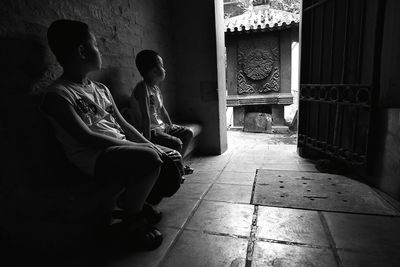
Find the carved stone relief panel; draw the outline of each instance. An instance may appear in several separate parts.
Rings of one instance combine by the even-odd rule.
[[[237,60],[238,64],[237,75],[237,89],[239,95],[248,94],[262,94],[272,92],[280,92],[280,61],[279,40],[277,35],[271,35],[263,37],[244,39],[238,41],[238,49]]]

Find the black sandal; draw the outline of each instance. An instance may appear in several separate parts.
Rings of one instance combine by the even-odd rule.
[[[184,168],[184,175],[189,175],[193,173],[194,171],[194,169],[187,165],[185,165]]]
[[[139,227],[133,229],[129,229],[128,231],[128,235],[127,236],[132,239],[131,241],[133,242],[133,246],[139,250],[149,251],[158,248],[161,244],[163,240],[163,236],[161,232],[156,228],[148,224],[146,224]]]
[[[149,224],[145,218],[141,214],[136,218],[125,219],[117,226],[118,230],[118,236],[123,245],[127,247],[132,247],[137,250],[148,251],[158,248],[161,244],[163,240],[163,236],[161,232],[156,228]]]

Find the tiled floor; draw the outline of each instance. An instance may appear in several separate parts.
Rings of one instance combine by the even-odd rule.
[[[257,169],[316,171],[313,164],[297,155],[295,145],[277,144],[277,140],[263,134],[252,134],[240,132],[228,132],[229,150],[221,156],[192,159],[191,165],[195,170],[194,174],[186,177],[186,181],[179,192],[171,198],[163,201],[159,207],[165,215],[159,225],[165,239],[161,247],[154,251],[143,253],[133,252],[129,256],[112,263],[107,266],[230,266],[234,267],[241,266],[400,266],[400,217],[374,216],[250,205],[250,201],[254,176]]]

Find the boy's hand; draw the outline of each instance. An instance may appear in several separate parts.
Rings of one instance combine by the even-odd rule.
[[[166,130],[168,131],[177,129],[179,127],[175,124],[171,123],[172,124],[167,124]]]
[[[148,142],[144,143],[140,143],[130,142],[131,144],[133,143],[137,146],[142,146],[147,147],[151,149],[152,149],[160,155],[158,156],[164,156],[167,154],[158,147],[152,143]]]
[[[151,144],[153,149],[157,151],[157,154],[158,152],[160,156],[166,156],[167,154],[158,147],[156,145],[152,144]]]
[[[167,132],[171,130],[172,130],[173,126],[173,124],[167,123],[165,125],[165,129]]]

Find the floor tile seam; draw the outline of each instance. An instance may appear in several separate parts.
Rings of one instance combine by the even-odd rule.
[[[220,236],[235,238],[243,239],[248,240],[249,237],[247,236],[235,234],[232,234],[224,232],[219,232],[211,231],[203,229],[187,228],[185,228],[182,230],[196,233],[209,234],[207,235]]]
[[[242,204],[253,205],[249,202],[242,202],[236,201],[220,200],[212,199],[204,198],[205,201],[212,202],[224,203],[231,204]]]
[[[252,186],[253,183],[249,184],[251,183],[247,184],[241,183],[229,183],[219,182],[217,181],[213,184],[224,185],[237,185],[248,186]]]
[[[251,204],[254,205],[258,205],[264,207],[273,207],[285,209],[293,209],[298,210],[311,211],[329,213],[349,214],[356,215],[374,216],[378,217],[397,218],[399,218],[399,215],[382,214],[364,213],[360,212],[342,211],[344,210],[338,211],[329,210],[327,209],[325,210],[313,208],[309,208],[289,206],[275,205],[269,204],[267,205],[258,203],[256,204]]]
[[[249,173],[249,171],[245,171],[235,170],[228,170],[228,172],[244,173]],[[260,169],[258,166],[256,169],[255,167],[255,170]]]
[[[396,216],[400,216],[400,212],[399,207],[398,207],[392,203],[378,192],[377,189],[371,186],[371,188],[374,193],[382,202],[386,204],[386,206],[388,206],[397,212],[397,215],[393,215]]]
[[[208,191],[209,191],[212,186],[212,184],[210,184],[207,189],[205,193],[203,194],[202,195],[196,204],[191,212],[182,225],[183,226],[179,229],[177,234],[169,247],[166,251],[164,255],[157,266],[157,267],[161,267],[164,263],[168,255],[172,249],[183,233],[183,232],[186,227],[186,226],[191,219],[192,218],[202,202],[203,198]]]
[[[258,205],[254,205],[253,215],[251,224],[250,235],[248,239],[248,245],[246,251],[246,262],[245,267],[251,267],[252,265],[254,251],[255,245],[257,239],[256,234],[257,234],[258,212]]]
[[[213,181],[205,182],[191,181],[185,180],[184,184],[211,184],[212,182]]]
[[[205,202],[209,202],[209,203],[211,202],[218,203],[233,204],[248,205],[254,206],[254,204],[242,202],[233,202],[221,200],[217,200],[207,199],[203,198],[203,199]]]
[[[189,197],[191,196],[187,197],[185,196],[181,196],[177,195],[179,196],[174,196],[175,199],[179,199],[194,200],[200,200],[200,197]]]
[[[339,255],[336,244],[335,240],[334,240],[332,232],[330,231],[328,223],[322,211],[318,211],[318,214],[323,228],[329,243],[334,256],[335,260],[339,267],[343,267],[344,266],[342,261]]]
[[[263,166],[262,166],[258,169],[265,170],[280,171],[286,171],[301,172],[317,172],[313,170],[306,170],[296,169],[298,170],[290,169],[275,169],[267,168],[263,168]]]
[[[292,246],[296,246],[303,247],[321,249],[332,249],[330,245],[326,246],[322,245],[318,245],[305,243],[299,242],[287,241],[274,239],[259,237],[255,240],[258,241],[270,243],[275,243]]]
[[[257,178],[259,170],[260,169],[256,169],[254,176],[252,188],[250,202],[250,204],[253,204],[254,202],[254,198],[257,181]]]
[[[213,184],[223,185],[227,185],[242,186],[252,186],[253,184],[254,183],[250,184],[246,184],[232,183],[222,183],[216,182]]]

